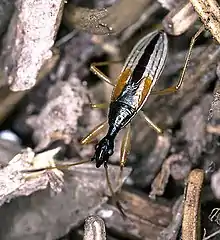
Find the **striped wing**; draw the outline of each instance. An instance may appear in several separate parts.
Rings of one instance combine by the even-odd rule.
[[[129,103],[133,108],[137,110],[141,108],[149,96],[151,91],[157,80],[160,76],[162,72],[165,65],[168,48],[168,42],[166,33],[162,31],[154,31],[141,39],[134,47],[127,59],[119,77],[116,85],[113,91],[112,96],[112,101],[116,101],[119,97],[123,95],[123,98],[129,98]]]

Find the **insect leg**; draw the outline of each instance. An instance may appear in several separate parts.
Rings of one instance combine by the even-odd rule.
[[[98,109],[103,109],[108,108],[109,104],[108,103],[104,103],[92,104],[91,102],[90,106],[93,108]]]
[[[107,128],[107,123],[108,123],[106,119],[105,121],[100,124],[93,129],[88,135],[81,140],[81,144],[88,144],[92,142],[96,136],[97,136]]]
[[[126,131],[122,140],[121,148],[120,161],[120,170],[118,180],[117,182],[119,186],[122,182],[122,179],[123,169],[127,160],[127,155],[128,157],[131,147],[131,124],[129,124],[126,129]]]
[[[122,62],[122,60],[117,60],[119,61],[108,61],[97,63],[92,63],[90,67],[90,70],[102,80],[114,87],[115,86],[109,78],[109,77],[105,75],[102,71],[97,68],[97,67],[104,66],[111,64]]]
[[[60,163],[57,161],[55,161],[55,166],[51,166],[39,168],[30,169],[26,169],[19,171],[22,173],[37,173],[47,170],[51,170],[55,169],[64,170],[68,169],[70,167],[79,165],[91,162],[91,160],[85,160],[81,161],[73,163],[69,163],[65,164],[66,163]]]
[[[128,157],[131,147],[131,125],[130,123],[127,127],[125,134],[122,140],[121,150],[120,161],[120,167],[123,168],[127,160],[127,155]]]
[[[104,109],[108,107],[109,105],[109,103],[99,103],[95,104],[97,103],[92,103],[92,101],[89,94],[88,95],[89,105],[91,108],[98,109]]]
[[[180,88],[183,83],[185,74],[187,69],[188,65],[191,55],[193,47],[195,43],[195,42],[200,34],[205,30],[205,26],[203,24],[198,31],[195,34],[192,38],[190,44],[189,50],[185,60],[184,66],[180,77],[176,85],[162,90],[156,91],[152,91],[151,94],[158,95],[162,95],[177,92]]]
[[[92,63],[90,67],[90,70],[102,80],[104,81],[110,85],[114,87],[115,86],[112,82],[109,77],[106,76],[102,71],[97,68],[97,66],[104,66],[108,65],[112,63],[115,64],[113,63],[118,63],[122,61],[123,60],[117,60],[119,61],[115,61],[107,62],[109,61],[97,63]],[[109,103],[104,103],[94,104],[92,103],[90,98],[89,97],[90,105],[93,109],[94,108],[104,109],[108,107],[109,105]]]
[[[110,192],[112,196],[113,201],[116,206],[120,212],[122,214],[123,218],[127,218],[127,217],[123,209],[123,208],[117,198],[113,190],[113,189],[109,176],[108,172],[108,168],[107,164],[104,165],[105,171],[107,184],[109,188]]]
[[[158,134],[162,134],[163,133],[162,129],[153,123],[145,114],[142,110],[138,113],[144,118],[144,119],[148,124],[148,125],[154,129]]]

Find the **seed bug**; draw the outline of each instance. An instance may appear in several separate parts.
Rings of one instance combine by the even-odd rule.
[[[109,106],[108,119],[93,129],[86,137],[82,139],[81,144],[89,144],[93,139],[108,127],[107,135],[96,145],[94,155],[90,160],[96,162],[96,167],[98,168],[103,164],[106,169],[110,157],[114,151],[114,141],[118,133],[124,128],[126,128],[125,134],[123,138],[121,148],[120,164],[121,172],[125,164],[130,148],[131,129],[130,124],[134,117],[138,114],[142,116],[145,120],[158,134],[162,134],[163,131],[149,119],[141,109],[146,102],[150,94],[159,94],[161,95],[178,91],[183,82],[184,76],[195,40],[202,30],[201,28],[192,39],[189,50],[182,73],[176,85],[157,91],[152,91],[163,70],[165,65],[168,52],[168,38],[166,33],[161,30],[154,31],[143,37],[134,47],[130,54],[127,58],[117,80],[116,86],[113,84],[110,79],[97,68],[99,66],[103,66],[109,64],[108,62],[96,63],[92,63],[90,70],[100,78],[114,87]],[[100,103],[102,104],[90,104],[94,108],[101,108],[108,107],[108,104]]]
[[[82,139],[81,143],[84,144],[90,143],[98,134],[108,126],[108,131],[106,135],[96,146],[95,153],[91,160],[95,160],[97,169],[104,163],[104,167],[107,167],[109,157],[114,153],[114,142],[115,138],[121,129],[127,127],[125,135],[123,139],[121,150],[120,165],[123,169],[130,147],[131,130],[130,125],[133,118],[140,112],[150,126],[154,128],[158,133],[162,133],[162,130],[158,127],[140,110],[148,98],[152,90],[152,89],[164,68],[168,50],[168,42],[167,35],[162,31],[154,31],[141,39],[134,47],[127,59],[118,78],[117,83],[114,87],[111,98],[111,102],[109,106],[108,121],[103,122],[98,126],[88,135]],[[100,66],[107,63],[95,63],[91,65],[91,71],[95,73],[100,78],[112,84],[110,81],[96,66]],[[94,107],[104,107],[104,104],[91,105]]]

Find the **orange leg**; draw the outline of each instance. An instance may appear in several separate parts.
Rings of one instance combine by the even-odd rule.
[[[144,119],[148,124],[148,125],[154,129],[158,134],[162,134],[163,132],[161,128],[160,128],[156,125],[147,117],[143,111],[140,111],[139,113]]]
[[[94,104],[92,103],[89,105],[93,108],[98,109],[104,109],[108,107],[109,105],[109,103],[104,103]]]
[[[98,104],[94,103],[96,104],[92,103],[92,101],[89,95],[88,94],[89,105],[91,108],[98,109],[104,109],[108,107],[109,105],[109,103],[96,103]]]
[[[127,161],[127,158],[130,152],[131,146],[131,124],[129,124],[126,129],[126,131],[122,140],[121,148],[120,161],[120,171],[118,179],[118,184],[119,186],[122,181],[122,177],[123,169]]]
[[[131,126],[130,123],[127,127],[126,131],[122,140],[121,148],[120,163],[120,168],[122,169],[126,163],[128,155],[129,155],[131,147]]]
[[[53,161],[55,162],[55,166],[51,166],[39,168],[30,169],[26,169],[19,171],[22,173],[37,173],[47,170],[51,170],[55,169],[64,170],[69,168],[70,167],[83,164],[91,162],[91,160],[84,160],[82,161],[81,161],[73,163],[66,163],[68,164],[63,163],[59,163],[59,161]]]
[[[114,87],[115,86],[112,82],[110,78],[103,73],[102,71],[97,68],[97,67],[102,66],[106,66],[111,64],[115,64],[123,61],[121,60],[117,60],[119,61],[109,61],[97,63],[92,63],[90,67],[90,70],[102,80]]]

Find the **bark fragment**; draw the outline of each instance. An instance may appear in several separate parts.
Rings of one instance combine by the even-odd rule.
[[[63,0],[54,0],[50,1],[42,0],[18,0],[16,3],[16,8],[14,13],[8,30],[3,43],[3,50],[1,58],[1,62],[4,76],[4,83],[9,83],[11,91],[23,91],[32,88],[35,84],[37,75],[41,67],[46,60],[52,57],[51,47],[53,46],[55,37],[60,23],[63,5],[64,4]]]

